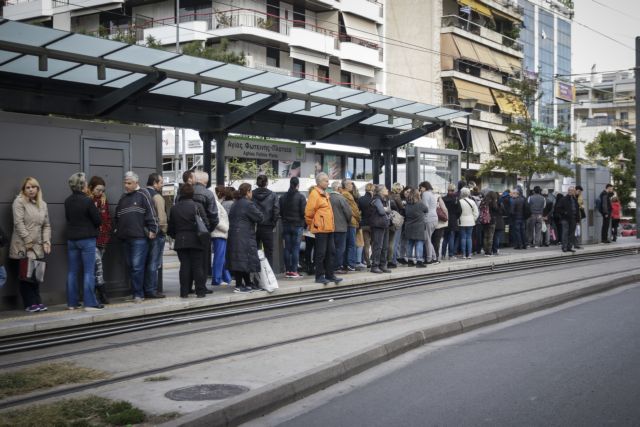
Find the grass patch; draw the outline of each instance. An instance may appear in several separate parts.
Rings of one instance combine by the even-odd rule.
[[[166,381],[170,380],[170,377],[168,376],[155,376],[153,377],[148,377],[143,380],[146,382],[153,382]]]
[[[66,363],[58,363],[44,364],[16,371],[4,373],[0,374],[0,399],[16,395],[24,394],[37,390],[50,388],[65,384],[79,383],[107,378],[107,374],[103,372],[87,368],[77,366],[72,363],[64,362]]]
[[[0,427],[29,427],[52,426],[95,427],[120,426],[138,424],[147,421],[147,415],[141,410],[124,401],[115,401],[95,396],[91,396],[84,398],[63,400],[49,404],[36,405],[16,410],[0,413]],[[168,420],[176,416],[172,413],[161,416]]]

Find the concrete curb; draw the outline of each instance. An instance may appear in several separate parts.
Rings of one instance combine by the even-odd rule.
[[[322,366],[295,375],[208,407],[161,425],[164,427],[235,426],[273,411],[281,407],[303,398],[425,344],[534,312],[556,306],[578,298],[601,292],[632,283],[640,280],[640,272],[630,273],[620,273],[609,276],[605,281],[601,281],[577,290],[573,290],[498,310],[411,332],[385,342],[379,343],[354,353],[334,360]]]

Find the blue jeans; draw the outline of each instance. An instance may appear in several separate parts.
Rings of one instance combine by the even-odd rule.
[[[303,227],[289,224],[283,224],[284,254],[284,263],[286,272],[298,272],[301,238],[303,231]]]
[[[94,307],[98,305],[95,295],[95,275],[94,271],[95,267],[96,237],[67,241],[68,262],[67,285],[67,303],[69,307],[76,307],[78,302],[78,275],[82,268],[83,286],[83,302],[85,307]]]
[[[349,226],[348,229],[346,239],[346,246],[344,260],[344,265],[355,269],[356,261],[356,255],[357,251],[356,244],[356,236],[357,228]]]
[[[414,246],[415,248],[415,258],[416,262],[423,261],[423,254],[424,240],[419,240],[407,239],[407,250],[406,255],[408,260],[411,260],[413,257]]]
[[[523,248],[527,245],[524,240],[525,236],[524,220],[520,218],[521,219],[513,219],[513,244],[514,248]]]
[[[364,254],[364,247],[362,246],[360,247],[356,247],[356,259],[358,264],[364,264],[363,256]]]
[[[134,239],[127,239],[123,241],[123,248],[125,261],[127,266],[130,278],[133,297],[145,298],[143,289],[145,270],[145,263],[149,246],[147,238],[136,238]]]
[[[501,242],[504,234],[504,230],[495,230],[493,241],[493,245],[492,250],[493,254],[496,254],[500,248]]]
[[[456,255],[456,247],[455,245],[457,232],[454,230],[449,229],[451,228],[446,228],[445,234],[443,238],[442,249],[441,253],[443,258],[447,255],[447,251],[450,258]]]
[[[470,257],[472,252],[472,240],[473,226],[462,227],[462,225],[459,229],[460,233],[460,238],[462,253],[464,257]]]
[[[334,269],[337,270],[343,267],[343,262],[345,257],[345,253],[347,238],[347,232],[334,232],[334,233],[335,255]]]
[[[144,293],[147,295],[155,295],[158,291],[158,271],[162,266],[162,262],[165,239],[166,239],[164,235],[157,235],[155,239],[148,239],[148,249],[144,279]]]
[[[393,247],[393,251],[391,261],[393,264],[397,264],[397,261],[400,255],[400,243],[402,235],[402,230],[401,228],[397,230],[396,231],[394,236]]]
[[[212,280],[212,285],[218,286],[223,282],[228,284],[231,283],[231,274],[225,267],[226,250],[227,240],[223,238],[211,238],[212,248],[212,252],[213,258],[211,270]]]
[[[0,266],[0,289],[6,282],[7,276],[6,269],[4,266]]]

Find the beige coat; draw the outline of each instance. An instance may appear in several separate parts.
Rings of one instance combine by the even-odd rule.
[[[27,247],[31,247],[33,252],[29,251],[28,256],[33,257],[35,252],[35,258],[44,258],[44,253],[43,243],[51,243],[51,230],[48,213],[47,205],[43,200],[39,209],[36,203],[28,200],[28,198],[18,195],[14,201],[12,207],[13,211],[14,227],[11,239],[9,258],[16,259],[24,258],[27,254]]]

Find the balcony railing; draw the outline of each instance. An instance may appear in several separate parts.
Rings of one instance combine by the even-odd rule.
[[[503,46],[511,48],[518,51],[523,51],[523,44],[507,36],[475,22],[470,21],[460,16],[453,15],[442,16],[441,27],[456,27],[489,40],[495,41],[482,35],[482,31],[489,31],[496,35],[500,39]]]
[[[625,129],[631,128],[635,126],[635,123],[628,120],[615,119],[610,117],[597,117],[593,118],[588,118],[583,120],[584,124],[589,127],[596,126],[613,126]]]

